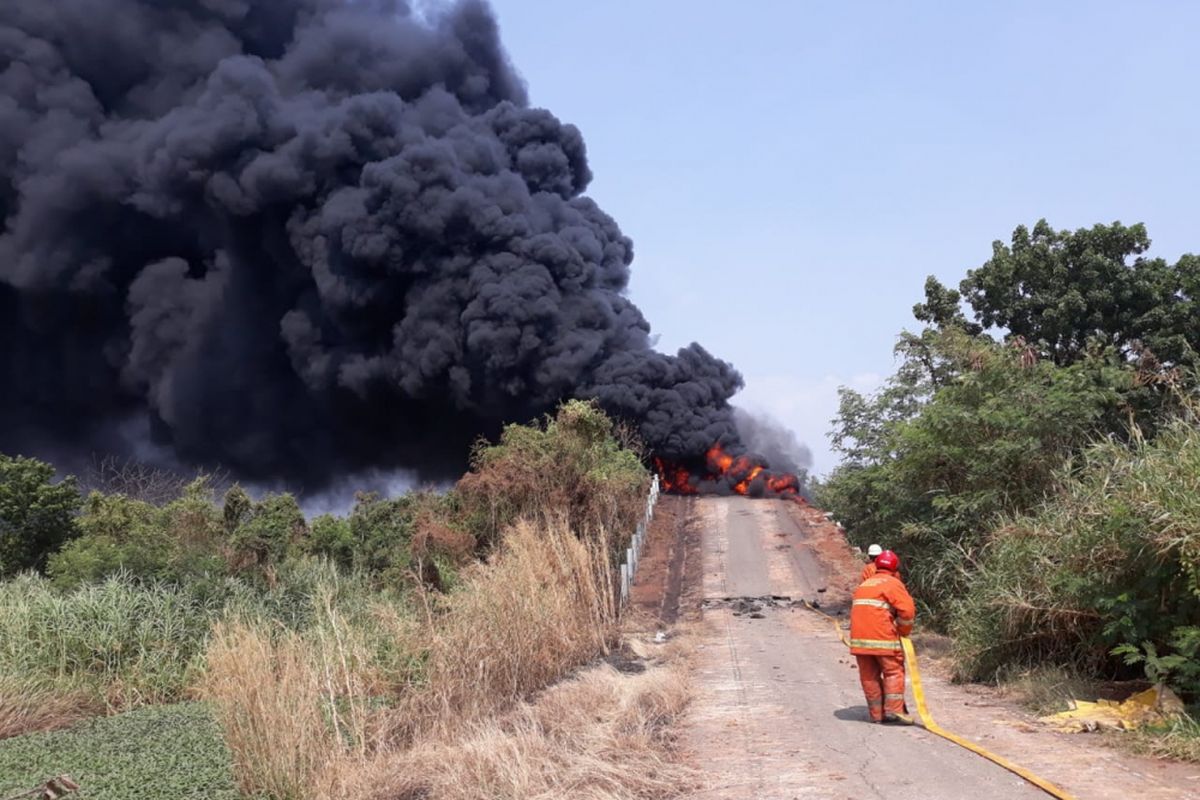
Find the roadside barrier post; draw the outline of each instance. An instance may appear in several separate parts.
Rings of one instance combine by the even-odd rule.
[[[648,534],[648,530],[659,494],[660,488],[658,477],[654,475],[647,496],[643,521],[638,524],[630,541],[630,545],[626,548],[623,562],[620,566],[620,593],[619,604],[623,606],[629,597],[640,556]]]

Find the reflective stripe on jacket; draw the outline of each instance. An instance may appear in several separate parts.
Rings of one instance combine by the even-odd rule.
[[[872,577],[877,573],[877,568],[873,561],[867,563],[863,568],[860,579],[860,583],[867,580]]]
[[[854,592],[851,611],[851,653],[857,655],[878,655],[897,654],[902,652],[900,637],[910,635],[915,619],[915,604],[903,583],[895,574],[885,571],[880,571],[866,580]]]

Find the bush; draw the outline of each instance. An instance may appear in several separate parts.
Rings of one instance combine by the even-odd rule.
[[[76,534],[74,515],[79,505],[79,498],[74,479],[69,477],[56,484],[52,482],[55,474],[53,466],[33,459],[0,454],[0,577],[10,576],[27,569],[43,569],[48,556]]]
[[[546,419],[542,425],[511,425],[505,428],[498,444],[480,444],[473,455],[471,472],[458,483],[457,490],[466,527],[484,544],[497,542],[501,533],[519,518],[537,519],[547,512],[565,514],[566,524],[581,535],[609,532],[617,548],[632,534],[642,515],[650,477],[635,451],[622,447],[615,436],[614,423],[593,403],[575,400],[563,404],[554,417]]]
[[[231,561],[235,569],[243,571],[249,570],[263,576],[270,576],[274,568],[290,556],[298,553],[307,534],[307,524],[296,500],[291,494],[269,494],[260,501],[251,503],[240,487],[235,486],[226,495],[224,518],[229,540]]]
[[[122,495],[104,495],[93,491],[88,497],[78,521],[80,536],[50,558],[48,570],[57,585],[67,588],[102,580],[121,571],[148,580],[180,581],[189,576],[226,573],[219,513],[213,502],[212,493],[206,479],[200,478],[187,486],[180,498],[161,507]]]
[[[1114,672],[1120,668],[1119,654],[1145,666],[1153,679],[1165,679],[1188,696],[1200,696],[1200,639],[1194,626],[1200,617],[1200,426],[1192,415],[1166,425],[1153,441],[1101,442],[1087,450],[1074,470],[1064,470],[1059,477],[1064,489],[1036,511],[1010,519],[993,532],[952,624],[964,675],[987,678],[1005,666],[1041,663],[1076,664],[1092,671]]]
[[[350,567],[353,563],[356,550],[356,542],[349,519],[324,514],[314,519],[309,527],[309,535],[305,543],[305,552],[327,558],[342,567]]]
[[[1066,368],[1032,358],[1026,350],[951,332],[908,339],[907,362],[892,385],[873,401],[845,391],[834,441],[850,458],[819,487],[818,500],[844,524],[855,544],[881,543],[901,553],[911,589],[937,621],[944,621],[946,606],[966,589],[969,572],[994,519],[1033,507],[1054,487],[1060,465],[1099,432],[1119,426],[1119,398],[1133,383],[1132,372],[1115,361],[1097,356]]]

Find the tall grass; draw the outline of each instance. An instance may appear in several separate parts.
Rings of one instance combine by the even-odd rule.
[[[1044,664],[1071,665],[1091,673],[1112,671],[1120,665],[1110,651],[1121,643],[1141,647],[1149,641],[1159,654],[1169,651],[1181,630],[1200,621],[1200,425],[1192,415],[1164,426],[1153,441],[1102,442],[1087,450],[1073,469],[1061,475],[1062,491],[1031,514],[1014,518],[994,530],[968,591],[954,614],[953,627],[963,672],[970,677],[989,677],[1005,667]]]
[[[462,590],[449,595],[430,627],[426,685],[404,697],[393,719],[396,732],[405,737],[481,718],[546,685],[603,652],[614,637],[616,621],[606,537],[580,540],[562,519],[549,518],[542,525],[520,520],[505,537],[503,548],[489,563],[479,565],[467,578]]]
[[[365,742],[365,693],[350,666],[353,656],[344,659],[324,648],[313,649],[313,641],[289,631],[276,638],[242,623],[219,625],[209,649],[205,694],[215,699],[226,742],[234,755],[239,786],[247,794],[262,793],[276,800],[296,800],[314,795],[332,760],[360,751]]]
[[[162,584],[139,585],[127,577],[116,577],[66,593],[57,592],[43,578],[25,576],[0,584],[0,674],[45,682],[65,690],[86,689],[102,696],[111,707],[178,700],[201,668],[205,642],[218,609],[194,598],[182,589]]]
[[[352,620],[326,604],[324,621],[303,633],[285,633],[264,624],[220,626],[209,647],[204,695],[212,700],[223,723],[242,790],[285,799],[327,797],[341,774],[391,747],[448,735],[509,706],[593,658],[605,648],[616,630],[609,563],[604,538],[582,541],[560,520],[537,526],[523,521],[513,528],[491,560],[466,570],[457,590],[443,598],[431,600],[420,628],[404,622],[393,629],[420,668],[405,672],[371,643],[385,626],[398,624],[382,610]]]
[[[294,561],[281,571],[275,587],[266,590],[235,578],[219,578],[209,582],[177,584],[138,580],[126,572],[63,592],[46,579],[30,574],[0,583],[0,675],[7,682],[0,686],[0,716],[26,717],[34,730],[37,717],[22,711],[21,698],[32,694],[61,695],[67,707],[94,707],[96,702],[111,711],[139,705],[174,702],[187,696],[205,671],[205,651],[214,625],[226,620],[242,619],[293,630],[310,629],[321,617],[320,602],[333,603],[348,613],[365,613],[370,593],[365,581],[341,574],[327,563],[312,559]],[[376,639],[375,645],[385,651],[392,645]],[[15,722],[8,730],[21,733]],[[82,703],[80,693],[92,699]]]

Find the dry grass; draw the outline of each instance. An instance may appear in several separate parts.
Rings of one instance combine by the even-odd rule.
[[[582,541],[560,521],[537,526],[522,521],[512,528],[491,560],[466,571],[459,589],[430,605],[423,631],[397,630],[407,649],[424,665],[417,680],[389,681],[388,665],[377,663],[367,641],[380,632],[347,623],[327,601],[321,623],[303,635],[243,623],[217,626],[209,646],[203,695],[214,702],[232,753],[240,787],[248,794],[260,792],[281,800],[331,796],[333,783],[369,762],[369,756],[417,741],[444,740],[531,695],[604,652],[615,634],[611,578],[603,539]],[[371,626],[387,623],[385,614],[376,614]]]
[[[1165,728],[1136,731],[1128,744],[1135,753],[1173,759],[1200,764],[1200,721],[1190,718],[1173,722]]]
[[[1019,671],[1011,671],[1000,676],[997,682],[1002,695],[1015,701],[1038,715],[1045,715],[1060,712],[1069,709],[1073,701],[1082,699],[1093,700],[1099,692],[1096,683],[1067,668],[1050,665]]]
[[[420,691],[406,693],[392,717],[394,738],[407,739],[422,733],[437,732],[484,717],[549,684],[605,651],[616,632],[611,580],[604,540],[582,541],[560,521],[549,520],[540,527],[521,520],[505,535],[503,548],[489,561],[465,573],[463,587],[449,596],[430,624],[426,682]]]
[[[248,795],[261,793],[278,800],[296,800],[313,796],[323,784],[332,764],[343,758],[365,758],[370,738],[368,703],[373,689],[368,680],[374,675],[364,642],[341,618],[326,599],[322,622],[307,636],[285,631],[273,632],[241,622],[217,625],[208,650],[208,669],[201,692],[214,702],[230,751],[234,754],[236,776],[241,790]]]
[[[21,681],[11,677],[0,678],[0,740],[29,733],[52,731],[67,727],[84,718],[102,713],[105,709],[94,692],[83,689],[70,691],[53,684],[40,685],[29,681]]]
[[[422,742],[403,752],[385,754],[348,772],[333,797],[368,797],[377,800],[547,800],[606,800],[674,797],[698,785],[696,774],[674,761],[670,726],[685,707],[689,696],[685,667],[678,662],[653,666],[640,674],[623,674],[606,665],[596,666],[520,705],[501,718],[474,722],[453,738]]]

